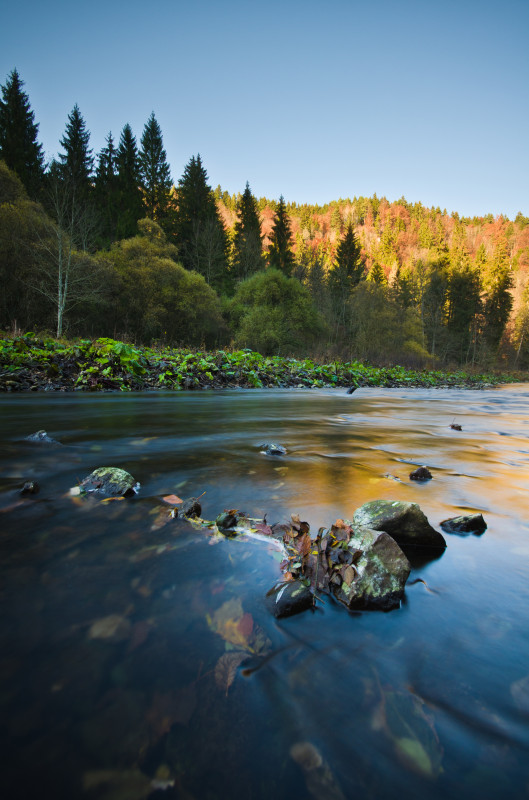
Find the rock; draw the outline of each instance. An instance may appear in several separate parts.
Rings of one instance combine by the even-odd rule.
[[[357,389],[357,386],[352,386],[347,390],[346,394],[350,395],[351,394]]]
[[[183,500],[181,507],[179,505],[179,509],[184,516],[189,517],[200,517],[202,510],[202,508],[198,498],[192,497]]]
[[[410,473],[409,477],[411,481],[412,480],[423,482],[432,479],[432,475],[429,470],[426,466],[421,466],[414,471]]]
[[[59,442],[48,435],[45,430],[40,430],[35,433],[27,436],[25,439],[27,441],[44,443],[51,444],[59,444]]]
[[[286,455],[287,451],[284,447],[278,444],[274,443],[264,443],[258,446],[261,448],[261,452],[267,455]]]
[[[218,529],[223,533],[227,534],[234,533],[233,529],[237,526],[237,516],[231,512],[227,511],[222,513],[216,518],[215,523]]]
[[[122,469],[115,467],[103,467],[95,470],[80,483],[79,487],[80,493],[96,493],[110,497],[122,496],[127,497],[132,496],[138,492],[139,485],[129,473]]]
[[[456,423],[452,423],[451,425],[450,423],[450,428],[457,431],[462,431],[462,429],[461,425]]]
[[[332,594],[350,609],[373,609],[388,610],[398,607],[402,598],[411,567],[406,557],[393,538],[383,531],[374,530],[363,526],[355,525],[353,534],[350,539],[346,550],[352,555],[351,563],[335,571],[330,585]]]
[[[267,607],[276,618],[281,618],[291,616],[313,607],[314,600],[310,588],[298,580],[294,580],[274,586],[274,588],[267,593],[266,600]]]
[[[353,517],[353,526],[360,525],[379,531],[386,531],[401,547],[410,545],[434,548],[439,550],[447,547],[443,536],[430,525],[425,515],[416,503],[397,501],[376,500],[366,503],[355,511]]]
[[[40,487],[37,481],[26,481],[20,491],[20,495],[25,496],[36,494],[40,491]]]
[[[483,514],[472,514],[459,516],[442,521],[440,525],[445,532],[450,533],[465,535],[472,533],[478,535],[482,534],[486,530],[487,526],[482,515]]]

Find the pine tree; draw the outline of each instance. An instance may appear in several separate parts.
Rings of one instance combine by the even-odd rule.
[[[486,279],[486,296],[483,313],[484,319],[484,335],[486,344],[493,353],[497,350],[510,315],[513,303],[513,298],[510,291],[513,283],[508,261],[505,245],[501,243],[496,246],[491,262],[489,273]]]
[[[262,248],[262,241],[261,228],[257,206],[257,202],[253,195],[247,181],[245,190],[237,205],[238,218],[234,226],[233,247],[233,277],[238,281],[245,279],[251,274],[264,268],[264,260]]]
[[[292,237],[290,223],[287,213],[283,196],[281,195],[279,201],[271,234],[271,243],[268,250],[268,262],[270,267],[281,270],[286,275],[290,277],[295,261],[291,245]]]
[[[34,113],[31,109],[28,96],[23,90],[24,83],[21,79],[15,68],[10,74],[6,83],[1,89],[3,98],[0,102],[0,158],[4,160],[8,167],[17,173],[31,197],[36,197],[42,187],[44,172],[44,157],[41,144],[37,142],[38,126],[34,120]]]
[[[335,263],[329,273],[329,287],[331,294],[336,301],[348,299],[354,288],[365,275],[365,266],[361,256],[361,247],[355,235],[352,223],[349,221],[344,237],[337,247]]]
[[[219,290],[225,288],[228,281],[227,262],[227,239],[224,227],[219,215],[213,193],[207,181],[208,177],[199,155],[192,157],[186,166],[182,177],[179,181],[176,195],[177,203],[176,239],[179,250],[179,256],[184,266],[188,269],[195,270],[203,275],[210,284]]]
[[[371,282],[381,286],[387,285],[387,279],[382,266],[376,261],[371,268],[368,275],[367,279]]]
[[[65,152],[59,155],[59,169],[61,178],[68,186],[76,202],[81,201],[86,202],[90,196],[94,161],[92,151],[89,147],[90,135],[77,103],[68,117],[65,133],[60,143]]]
[[[141,140],[141,147],[139,155],[140,179],[140,186],[142,191],[145,210],[148,217],[157,221],[165,228],[170,214],[171,198],[170,194],[172,183],[166,152],[163,146],[163,140],[161,130],[153,112],[145,125]]]
[[[98,155],[98,163],[95,180],[95,198],[101,218],[100,245],[107,248],[116,238],[117,221],[119,210],[119,190],[116,170],[117,164],[117,155],[111,131],[107,137],[105,146]]]
[[[137,232],[137,222],[144,214],[143,202],[140,187],[140,177],[139,158],[137,144],[130,125],[127,123],[122,130],[116,156],[118,194],[119,198],[118,206],[119,210],[117,219],[116,236],[118,240],[134,236]]]

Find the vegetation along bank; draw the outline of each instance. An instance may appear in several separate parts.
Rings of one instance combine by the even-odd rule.
[[[120,391],[165,389],[174,390],[275,387],[280,388],[311,388],[342,387],[348,390],[368,386],[397,387],[458,387],[477,388],[522,380],[522,375],[408,370],[400,366],[381,368],[354,361],[319,364],[308,358],[301,360],[276,356],[266,357],[249,349],[236,351],[218,350],[209,352],[167,348],[160,349],[142,348],[108,338],[70,342],[48,338],[41,339],[29,333],[22,336],[0,338],[0,391]]]

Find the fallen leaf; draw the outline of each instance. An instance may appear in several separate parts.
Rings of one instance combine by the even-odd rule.
[[[250,637],[253,631],[253,617],[247,611],[240,620],[238,624],[238,628],[242,635],[247,639]]]
[[[113,614],[95,621],[90,628],[88,634],[88,639],[101,639],[114,642],[122,641],[129,638],[132,626],[130,622],[126,617],[117,614]]]
[[[162,500],[167,503],[171,505],[175,505],[179,504],[183,502],[183,500],[177,496],[173,494],[162,497]]]
[[[243,652],[229,652],[222,655],[217,662],[215,669],[215,682],[219,688],[225,690],[227,696],[230,687],[234,682],[239,665],[247,658],[247,654]]]

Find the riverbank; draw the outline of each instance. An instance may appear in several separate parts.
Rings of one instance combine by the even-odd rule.
[[[31,391],[131,391],[165,389],[184,390],[232,388],[324,388],[341,387],[349,389],[368,386],[395,387],[448,387],[481,388],[492,385],[525,381],[528,377],[519,374],[471,373],[466,371],[408,370],[400,366],[380,368],[354,361],[319,364],[308,358],[301,360],[276,356],[268,358],[250,350],[234,351],[223,350],[207,352],[168,348],[141,348],[107,338],[69,342],[27,335],[0,338],[0,392]]]

